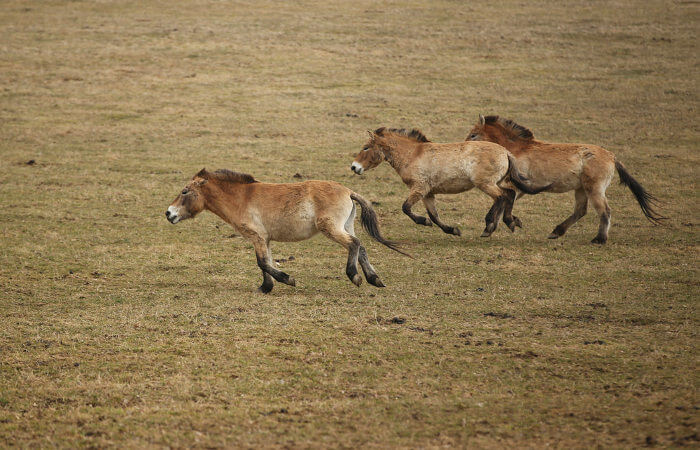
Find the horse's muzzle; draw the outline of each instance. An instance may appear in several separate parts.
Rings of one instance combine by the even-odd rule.
[[[180,218],[178,214],[173,210],[171,212],[172,206],[166,210],[165,215],[167,219],[170,223],[175,224],[179,221]]]
[[[353,172],[359,175],[360,174],[362,174],[364,170],[362,166],[356,162],[353,162],[350,167]]]

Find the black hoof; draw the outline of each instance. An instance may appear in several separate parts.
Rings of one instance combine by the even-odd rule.
[[[458,227],[453,227],[451,231],[451,235],[452,234],[456,236],[461,236],[461,232]]]
[[[296,282],[294,278],[286,274],[284,274],[284,277],[280,280],[281,282],[290,286],[296,286]]]
[[[486,237],[490,237],[492,233],[493,232],[486,231],[482,232],[482,233],[480,237],[484,238]]]
[[[515,216],[511,216],[513,217],[513,221],[516,227],[522,228],[522,224],[521,220],[517,217]]]
[[[516,226],[515,222],[513,221],[506,224],[508,228],[511,232],[515,232]]]
[[[382,281],[381,281],[377,275],[372,275],[374,276],[367,276],[367,282],[372,285],[378,287],[385,287],[385,286]]]
[[[358,287],[362,284],[362,279],[360,275],[358,274],[353,275],[355,276],[349,277],[349,278],[352,283]]]
[[[420,225],[427,226],[432,226],[433,224],[431,220],[424,217],[419,217],[416,219],[416,223]]]
[[[268,284],[270,285],[263,284],[256,290],[259,292],[265,294],[267,294],[272,291],[273,287],[273,284]]]
[[[596,236],[590,243],[602,245],[606,243],[607,239],[602,237]]]
[[[561,236],[557,234],[553,232],[554,233],[551,233],[548,237],[548,239],[556,239],[560,237]]]

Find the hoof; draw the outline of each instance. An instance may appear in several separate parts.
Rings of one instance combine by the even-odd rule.
[[[452,234],[456,236],[461,236],[461,232],[459,228],[455,227],[453,227],[452,230]]]
[[[362,283],[362,279],[360,275],[359,274],[355,274],[351,280],[351,282],[355,285],[359,287]]]
[[[522,228],[522,223],[520,219],[518,217],[514,216],[513,217],[513,221],[516,227]]]
[[[607,240],[606,238],[602,238],[597,236],[591,242],[591,243],[601,245],[605,244]]]
[[[368,283],[374,286],[379,287],[385,287],[385,286],[382,281],[381,281],[377,275],[375,275],[373,276],[367,277],[367,279]]]
[[[267,294],[272,291],[273,287],[272,283],[271,285],[262,285],[256,290],[259,292],[263,294]]]
[[[421,218],[418,219],[417,223],[421,225],[431,227],[433,224],[431,220],[426,218],[421,217]]]
[[[515,232],[516,228],[516,226],[515,222],[511,222],[507,224],[508,229],[512,232]]]
[[[548,239],[556,239],[560,237],[561,236],[555,233],[551,233],[548,237]]]
[[[484,238],[486,237],[490,237],[492,233],[493,232],[484,231],[481,235],[480,237]]]
[[[282,282],[285,284],[286,284],[290,286],[296,286],[296,282],[294,278],[290,276],[287,276],[286,280]]]

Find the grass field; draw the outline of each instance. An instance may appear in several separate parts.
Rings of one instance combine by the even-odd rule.
[[[0,446],[45,447],[162,446],[185,447],[621,447],[698,445],[698,259],[700,214],[697,184],[699,153],[698,3],[690,1],[534,1],[466,2],[417,0],[401,2],[173,2],[3,1],[0,19]],[[348,166],[371,130],[380,126],[421,128],[432,141],[462,141],[480,113],[511,117],[547,141],[596,143],[612,150],[638,180],[664,201],[665,228],[649,225],[629,191],[615,183],[608,191],[613,223],[607,246],[591,246],[598,222],[592,210],[559,241],[545,238],[573,210],[573,194],[530,196],[515,205],[525,227],[512,235],[502,224],[490,239],[478,238],[491,200],[478,191],[437,199],[444,221],[461,225],[462,238],[414,225],[400,211],[407,190],[387,164],[358,177]],[[164,219],[165,208],[201,167],[241,170],[269,182],[293,182],[296,178],[337,180],[375,202],[385,236],[402,241],[415,260],[405,258],[359,234],[387,288],[354,287],[345,277],[345,250],[321,237],[272,247],[281,268],[298,280],[295,288],[277,284],[269,296],[255,293],[261,279],[251,245],[212,214],[173,227]]]

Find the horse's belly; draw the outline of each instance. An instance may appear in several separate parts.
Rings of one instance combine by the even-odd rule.
[[[444,181],[433,188],[430,192],[437,194],[454,194],[463,192],[473,188],[473,184],[466,177],[462,179],[453,179]]]
[[[286,242],[301,241],[309,238],[315,235],[318,231],[316,227],[316,216],[313,203],[309,202],[303,202],[293,209],[280,211],[272,217],[266,220],[265,226],[270,240]]]

